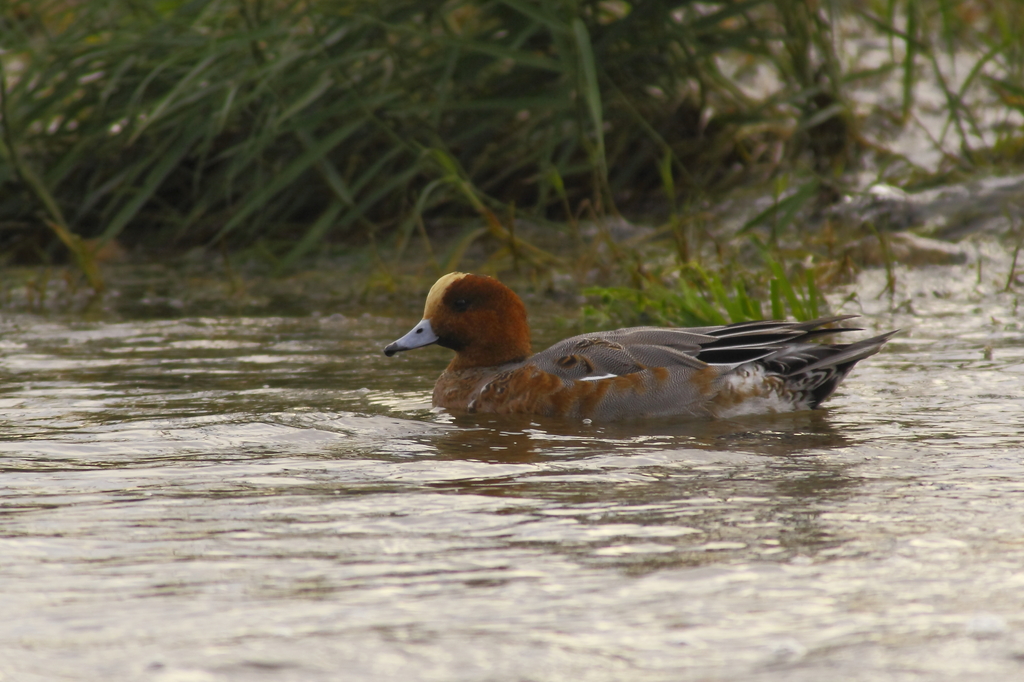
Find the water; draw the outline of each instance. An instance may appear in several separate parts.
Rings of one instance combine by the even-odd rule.
[[[545,420],[435,415],[428,394],[448,352],[433,347],[388,360],[379,351],[416,321],[414,315],[324,314],[295,317],[196,316],[173,319],[8,315],[0,327],[0,681],[71,680],[194,682],[238,680],[470,681],[737,680],[1007,680],[1024,678],[1024,317],[1005,285],[1008,257],[991,246],[980,279],[974,265],[898,271],[894,305],[883,295],[884,271],[866,272],[841,312],[864,312],[865,335],[900,326],[907,331],[858,367],[824,411],[709,423],[573,424]],[[534,320],[542,343],[556,340],[542,316]]]

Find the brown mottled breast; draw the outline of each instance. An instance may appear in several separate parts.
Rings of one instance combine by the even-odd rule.
[[[442,404],[435,390],[435,404],[474,412],[532,414],[552,417],[610,419],[678,414],[706,416],[707,393],[713,390],[714,369],[696,371],[685,367],[686,378],[677,372],[665,367],[648,368],[628,374],[591,381],[569,380],[541,369],[531,362],[495,374],[481,383],[477,377],[462,377],[459,383],[443,376],[445,386],[461,386],[460,390],[447,393],[451,397],[459,396],[459,400]]]
[[[471,411],[470,405],[481,386],[493,377],[495,373],[494,368],[474,368],[458,370],[449,366],[438,379],[435,385],[432,398],[433,406],[454,410]]]

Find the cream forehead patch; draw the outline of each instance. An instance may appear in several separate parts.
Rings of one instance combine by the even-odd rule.
[[[441,301],[447,288],[453,283],[467,276],[467,273],[457,272],[453,272],[443,276],[431,287],[426,300],[424,311],[424,319],[428,319],[431,310],[440,305]]]

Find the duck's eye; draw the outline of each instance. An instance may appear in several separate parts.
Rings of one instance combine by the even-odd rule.
[[[452,304],[453,309],[457,312],[463,312],[467,310],[469,306],[469,300],[462,298],[455,300]]]

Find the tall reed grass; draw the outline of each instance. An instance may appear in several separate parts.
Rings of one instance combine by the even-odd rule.
[[[798,168],[825,187],[853,166],[863,142],[849,100],[849,84],[882,73],[904,78],[903,118],[914,115],[913,82],[922,69],[932,69],[948,92],[950,130],[967,140],[975,120],[960,103],[966,87],[986,87],[1010,107],[1022,108],[1022,5],[1012,0],[877,0],[871,3],[746,0],[675,1],[659,0],[219,0],[0,0],[3,143],[0,147],[0,245],[10,251],[23,241],[47,250],[46,233],[87,261],[101,245],[114,239],[156,250],[214,243],[229,248],[259,243],[285,268],[329,242],[388,241],[400,249],[419,231],[430,232],[429,216],[484,216],[484,230],[467,230],[465,241],[488,232],[527,258],[530,246],[512,232],[511,214],[571,224],[582,213],[602,215],[692,205],[736,185]],[[890,41],[892,60],[871,74],[848,72],[838,33],[852,22]],[[978,53],[974,69],[954,88],[947,79],[939,56],[966,45]]]

